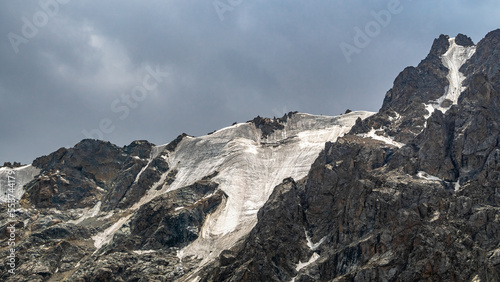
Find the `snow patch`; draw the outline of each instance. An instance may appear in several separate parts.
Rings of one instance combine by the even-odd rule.
[[[71,184],[70,183],[69,181],[62,176],[59,176],[60,180],[67,185]]]
[[[401,119],[401,115],[399,113],[395,112],[394,112],[396,115],[396,117],[393,117],[389,116],[389,121],[396,121]]]
[[[140,255],[145,254],[151,253],[155,253],[157,251],[155,250],[134,250],[133,252]]]
[[[110,218],[114,215],[114,212],[113,211],[109,211],[111,212],[101,214],[99,217],[99,220],[104,220]]]
[[[438,218],[439,220],[440,213],[439,211],[435,211],[433,214],[433,216],[430,220],[430,222],[433,222],[437,220]]]
[[[217,132],[211,133],[214,134],[219,133],[219,132],[230,129],[233,129],[240,126],[244,125],[246,123],[238,123],[227,127],[225,127],[216,131]]]
[[[317,146],[318,143],[324,144],[325,142],[322,140],[328,140],[334,142],[340,137],[344,136],[352,127],[346,126],[340,126],[338,127],[321,130],[310,130],[298,133],[298,137],[299,137],[301,141],[300,146],[301,149]]]
[[[299,259],[299,263],[296,266],[296,271],[299,271],[305,267],[306,267],[311,264],[315,262],[315,261],[321,256],[315,252],[311,257],[308,262],[302,263]]]
[[[319,242],[315,243],[313,243],[311,238],[309,236],[307,232],[308,231],[305,231],[306,241],[307,239],[307,244],[310,249],[310,250],[314,251],[326,240],[327,236],[323,237]]]
[[[435,105],[434,103],[433,105],[431,100],[431,104],[425,104],[424,102],[425,110],[427,110],[428,114],[424,115],[424,117],[426,120],[432,115],[435,110]],[[425,128],[427,124],[427,121],[424,127]]]
[[[92,237],[94,241],[94,246],[96,247],[96,251],[94,253],[98,251],[102,246],[109,243],[113,237],[114,235],[132,215],[132,214],[129,215],[121,218],[114,224],[113,225],[102,232]]]
[[[419,171],[417,174],[418,177],[422,179],[424,179],[430,181],[442,181],[441,179],[435,176],[429,174],[424,171]]]
[[[84,213],[79,219],[75,220],[69,220],[68,223],[78,224],[85,220],[86,219],[94,217],[98,215],[102,202],[100,201],[98,202],[97,202],[95,206],[90,209],[86,209]]]
[[[393,140],[393,137],[387,137],[382,135],[378,135],[375,133],[380,132],[384,131],[382,130],[375,130],[373,127],[368,133],[364,134],[358,134],[358,136],[365,138],[372,138],[372,139],[384,142],[387,144],[401,148],[401,147],[405,146],[405,144]]]
[[[195,277],[195,278],[190,281],[193,282],[197,282],[201,281],[201,278],[198,276]]]

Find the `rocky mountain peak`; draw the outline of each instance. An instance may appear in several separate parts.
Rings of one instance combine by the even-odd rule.
[[[459,33],[455,38],[455,43],[461,46],[468,47],[473,46],[475,45],[471,38],[465,35]]]
[[[500,29],[496,29],[486,34],[485,38],[483,40],[487,41],[491,41],[494,40],[498,42],[500,39]]]
[[[426,59],[434,58],[438,58],[447,51],[450,45],[449,42],[449,38],[451,38],[447,35],[441,34],[439,37],[434,40],[428,55],[427,55]]]
[[[467,77],[465,84],[468,84],[473,75],[473,74],[482,73],[487,76],[488,80],[490,81],[498,87],[498,78],[500,75],[500,29],[489,32],[483,39],[478,42],[474,56],[469,61],[465,63],[461,70]]]
[[[461,93],[467,86],[470,73],[477,72],[474,68],[481,64],[481,52],[477,52],[484,43],[480,44],[476,47],[471,39],[465,35],[459,33],[454,39],[446,35],[441,35],[434,41],[427,57],[419,63],[417,67],[407,67],[396,77],[393,87],[386,93],[383,104],[378,114],[353,127],[353,133],[358,134],[367,133],[373,128],[380,134],[399,142],[406,144],[422,132],[426,126],[429,118],[436,110],[444,112],[458,103]]]

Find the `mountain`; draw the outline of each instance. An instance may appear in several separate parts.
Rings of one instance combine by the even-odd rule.
[[[379,113],[353,112],[335,117],[290,113],[280,118],[258,118],[199,137],[183,134],[168,144],[157,146],[146,141],[136,141],[122,148],[99,140],[84,140],[71,149],[63,148],[26,166],[0,168],[2,179],[15,176],[16,191],[9,190],[8,182],[0,182],[3,203],[13,197],[19,200],[18,211],[9,214],[8,203],[4,203],[0,215],[1,253],[7,258],[0,275],[4,281],[406,281],[500,281],[500,144],[500,29],[489,33],[476,46],[468,36],[460,34],[452,38],[442,35],[435,40],[427,57],[416,67],[408,67],[400,73],[387,93]],[[11,252],[8,239],[15,226],[15,251]],[[14,256],[15,271],[11,272],[10,257]]]

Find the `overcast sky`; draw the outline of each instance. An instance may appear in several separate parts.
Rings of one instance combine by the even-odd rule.
[[[435,38],[442,34],[453,36],[462,32],[477,42],[488,32],[500,27],[500,0],[471,1],[455,0],[432,1],[388,0],[377,1],[303,0],[179,0],[137,1],[49,0],[33,1],[5,0],[0,3],[0,166],[5,161],[31,163],[36,157],[49,154],[61,147],[71,147],[87,136],[109,141],[120,146],[126,145],[134,140],[145,139],[156,144],[167,143],[183,132],[197,136],[228,126],[235,122],[244,122],[258,115],[267,117],[282,116],[288,110],[327,115],[338,115],[347,109],[377,111],[397,74],[407,66],[416,65],[426,56]]]

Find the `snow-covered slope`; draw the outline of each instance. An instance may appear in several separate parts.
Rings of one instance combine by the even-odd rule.
[[[226,204],[220,207],[206,222],[201,231],[198,239],[179,253],[180,257],[192,255],[202,258],[209,259],[230,246],[253,228],[257,221],[257,213],[267,200],[275,187],[289,176],[297,180],[306,176],[310,168],[327,141],[334,141],[349,131],[358,117],[365,118],[373,114],[369,112],[353,112],[339,117],[329,117],[304,114],[295,114],[287,122],[284,129],[275,132],[262,143],[260,132],[250,123],[236,125],[204,137],[187,139],[180,145],[170,161],[178,170],[177,179],[167,190],[177,189],[218,170],[218,175],[213,179],[228,196]]]
[[[9,194],[13,195],[16,200],[19,200],[25,192],[23,186],[33,180],[35,176],[39,174],[40,170],[36,168],[31,165],[27,165],[15,168],[10,168],[4,167],[0,168],[0,203],[5,203],[9,198]],[[9,186],[10,182],[14,187],[13,192]]]
[[[190,185],[203,178],[218,172],[213,179],[228,196],[227,200],[207,219],[199,234],[198,239],[177,253],[179,257],[192,256],[209,261],[223,250],[228,248],[253,228],[257,222],[257,213],[267,200],[275,187],[286,178],[291,177],[298,180],[306,176],[313,162],[324,147],[325,142],[335,140],[349,131],[358,117],[363,119],[375,113],[360,111],[334,117],[297,113],[288,118],[283,129],[275,131],[266,138],[262,138],[262,131],[252,122],[238,124],[222,129],[212,134],[199,137],[186,137],[176,146],[175,151],[160,155],[167,145],[156,146],[150,159],[163,158],[168,164],[170,169],[164,173],[160,180],[150,187],[146,195],[130,209],[135,210],[159,195]],[[109,241],[113,235],[129,218],[119,221],[119,225],[94,236],[98,249]],[[175,181],[169,184],[165,179],[175,171]]]

